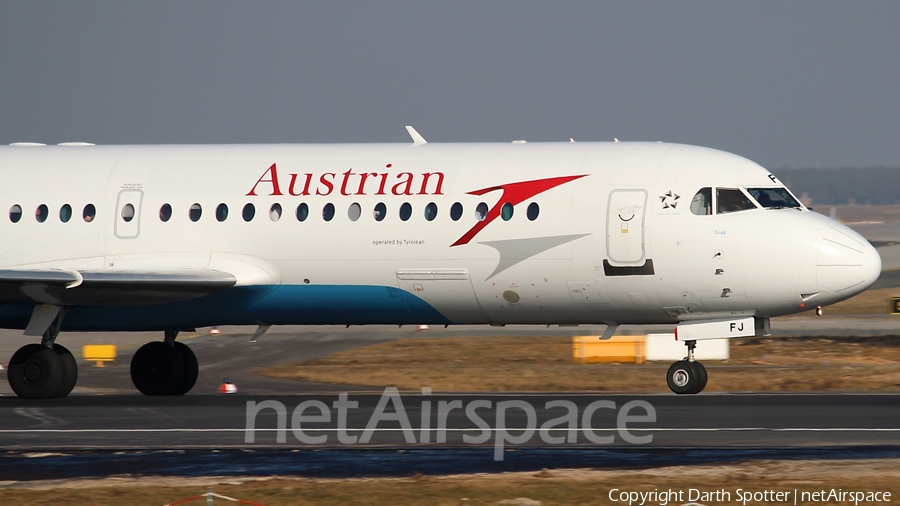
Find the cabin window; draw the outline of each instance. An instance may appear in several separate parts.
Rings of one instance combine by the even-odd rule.
[[[373,215],[376,221],[382,221],[386,216],[387,211],[385,203],[378,203],[374,208]]]
[[[135,209],[133,204],[127,203],[122,207],[121,214],[123,221],[128,222],[132,221],[135,216]]]
[[[297,220],[301,222],[305,221],[308,217],[309,213],[309,209],[307,203],[302,203],[298,205],[296,212],[296,216]]]
[[[10,207],[9,216],[11,223],[15,223],[19,222],[22,216],[22,209],[20,205],[16,204]]]
[[[505,221],[509,221],[512,217],[514,213],[514,206],[509,202],[505,202],[501,208],[501,218]]]
[[[161,207],[159,211],[159,217],[162,222],[168,222],[172,215],[172,208],[170,204],[164,203]]]
[[[323,209],[323,218],[326,222],[332,220],[335,214],[335,206],[331,203],[327,203]]]
[[[764,208],[769,209],[796,208],[801,208],[800,204],[789,192],[786,188],[781,187],[779,188],[749,188],[748,191],[753,198]]]
[[[348,216],[350,220],[355,222],[360,218],[361,214],[361,207],[358,203],[354,203],[349,206],[348,211]]]
[[[250,222],[255,216],[255,206],[251,203],[246,203],[242,210],[242,219],[246,222]]]
[[[527,218],[531,221],[535,221],[538,217],[540,212],[540,208],[538,203],[534,202],[528,205],[527,212]]]
[[[64,204],[60,209],[60,214],[59,214],[61,222],[66,223],[71,219],[72,215],[72,207],[68,204]]]
[[[716,204],[717,214],[721,214],[757,208],[753,203],[741,190],[737,189],[717,188],[716,195]]]
[[[88,223],[93,221],[96,215],[96,209],[94,205],[89,203],[83,209],[83,220]]]
[[[37,208],[35,212],[35,219],[40,223],[45,222],[49,214],[48,207],[44,204],[40,204]]]
[[[453,221],[458,221],[462,217],[463,213],[463,207],[461,203],[457,202],[451,206],[450,212],[450,216]]]
[[[437,205],[433,202],[426,205],[424,212],[425,218],[428,221],[432,221],[436,218],[438,211]]]
[[[282,207],[279,203],[275,203],[270,207],[269,216],[271,221],[275,222],[279,221],[282,215]]]
[[[190,206],[189,211],[189,219],[193,222],[198,222],[202,215],[202,208],[199,203],[195,203]]]
[[[400,208],[399,212],[400,218],[403,222],[409,220],[412,214],[412,206],[408,203],[403,203]]]
[[[216,218],[218,222],[223,222],[227,219],[228,213],[228,206],[224,203],[220,203],[216,209]]]
[[[483,221],[486,219],[488,212],[488,207],[486,203],[482,202],[477,205],[475,210],[475,214],[478,221]]]

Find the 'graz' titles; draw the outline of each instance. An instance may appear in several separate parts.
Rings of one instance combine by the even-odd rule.
[[[288,173],[286,177],[280,177],[275,162],[260,177],[246,196],[257,196],[259,191],[263,195],[276,196],[288,195],[295,196],[326,196],[338,192],[343,196],[358,195],[443,195],[442,188],[444,177],[443,172],[428,172],[417,174],[410,172],[393,173],[389,172],[354,172],[350,169],[343,173],[327,172],[318,175],[311,173]],[[385,168],[390,169],[393,164],[387,164]]]

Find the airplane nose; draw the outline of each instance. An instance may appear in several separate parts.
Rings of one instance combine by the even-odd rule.
[[[875,248],[855,232],[843,226],[836,226],[827,230],[823,236],[818,254],[817,265],[817,284],[829,290],[849,297],[864,290],[873,284],[879,276],[881,271],[881,258]]]

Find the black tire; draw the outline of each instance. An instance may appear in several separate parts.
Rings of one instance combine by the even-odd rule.
[[[64,378],[64,371],[61,359],[53,350],[40,344],[35,343],[24,346],[17,351],[10,360],[7,375],[10,386],[17,396],[24,399],[47,399],[53,397],[55,393],[59,391]]]
[[[132,359],[130,369],[133,384],[142,393],[149,396],[174,395],[181,387],[184,375],[185,366],[180,354],[174,347],[160,341],[148,343],[138,349]]]
[[[699,379],[696,371],[689,361],[680,361],[671,365],[667,374],[667,384],[672,391],[677,394],[688,394],[697,393],[693,391],[696,386]]]
[[[59,388],[52,397],[57,398],[62,398],[67,396],[73,389],[77,382],[78,374],[78,369],[76,360],[71,352],[63,346],[58,344],[54,344],[53,350],[60,358],[63,369],[63,379]]]
[[[180,355],[184,364],[184,375],[180,386],[174,395],[183,395],[189,392],[194,386],[198,378],[199,372],[199,366],[198,361],[193,351],[186,345],[180,342],[174,342],[175,349]]]
[[[696,390],[690,393],[698,393],[702,391],[705,387],[707,383],[708,379],[708,374],[706,369],[700,362],[696,362],[696,361],[691,363],[696,372],[698,380],[694,390]]]

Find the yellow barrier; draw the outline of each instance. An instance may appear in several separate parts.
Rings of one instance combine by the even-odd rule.
[[[112,361],[116,358],[116,345],[83,345],[83,358],[88,361],[94,361],[98,367],[104,367],[104,363]]]
[[[601,362],[625,362],[642,363],[646,360],[645,335],[637,335],[633,336],[615,336],[608,340],[602,342],[598,336],[573,336],[573,360],[578,363]]]

